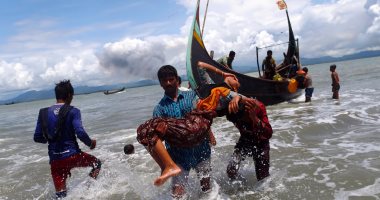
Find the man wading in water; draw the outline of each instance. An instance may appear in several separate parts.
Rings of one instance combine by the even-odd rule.
[[[34,135],[34,141],[40,143],[48,143],[48,152],[50,160],[51,169],[51,173],[56,191],[56,198],[62,198],[67,195],[66,186],[66,180],[68,176],[71,176],[70,170],[79,167],[93,167],[89,175],[89,176],[96,179],[101,168],[101,161],[95,157],[91,155],[81,151],[76,140],[76,136],[86,145],[92,149],[96,148],[96,140],[91,140],[82,125],[80,109],[70,106],[74,94],[74,90],[69,80],[56,84],[55,90],[56,100],[57,100],[56,104],[46,108],[42,108],[39,113],[36,127]]]
[[[137,132],[137,140],[146,147],[149,152],[161,168],[161,176],[155,180],[155,185],[162,185],[168,178],[173,177],[173,196],[178,197],[184,196],[185,191],[184,186],[187,181],[187,177],[190,169],[194,168],[201,177],[201,186],[203,191],[207,191],[211,188],[209,175],[210,167],[208,150],[209,146],[207,140],[213,118],[217,116],[221,116],[227,113],[237,113],[239,110],[239,103],[246,105],[246,109],[251,110],[250,114],[251,118],[246,119],[246,125],[252,123],[251,119],[255,119],[254,123],[257,124],[261,118],[255,118],[251,112],[256,111],[257,101],[246,97],[241,96],[231,90],[232,87],[236,91],[239,86],[237,79],[231,74],[222,72],[214,67],[199,61],[198,66],[218,73],[224,77],[225,82],[221,84],[210,84],[211,89],[210,94],[207,98],[202,99],[198,99],[194,91],[186,92],[178,91],[177,86],[178,78],[175,68],[171,66],[164,66],[159,70],[158,75],[161,85],[165,91],[165,96],[156,107],[154,111],[154,118],[139,126]],[[193,111],[193,101],[197,102],[197,109]],[[161,142],[166,140],[167,151]],[[176,113],[185,113],[180,117],[175,117]],[[269,175],[269,173],[260,177],[262,178]],[[182,108],[177,111],[176,107]]]

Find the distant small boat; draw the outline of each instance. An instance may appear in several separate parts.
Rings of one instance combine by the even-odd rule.
[[[114,94],[125,90],[125,87],[122,88],[117,90],[108,90],[104,91],[104,93],[105,95]]]

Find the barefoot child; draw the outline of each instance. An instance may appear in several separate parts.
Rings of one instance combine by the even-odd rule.
[[[166,150],[162,143],[164,140],[168,142],[173,146],[187,148],[198,145],[207,137],[210,130],[211,124],[213,119],[216,115],[216,113],[212,111],[207,111],[195,110],[185,115],[185,117],[180,119],[170,118],[154,118],[147,121],[138,127],[137,132],[137,140],[147,148],[149,152],[161,167],[162,173],[153,183],[158,186],[161,185],[169,178],[176,175],[181,172],[180,168],[175,164]]]

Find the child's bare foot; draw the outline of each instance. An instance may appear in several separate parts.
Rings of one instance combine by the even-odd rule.
[[[172,167],[168,167],[164,169],[160,177],[159,177],[154,181],[154,185],[159,186],[160,186],[166,182],[170,177],[177,176],[181,171],[181,169],[176,165]]]

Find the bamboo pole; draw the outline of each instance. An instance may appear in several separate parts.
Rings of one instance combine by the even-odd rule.
[[[204,28],[207,14],[209,2],[209,0],[207,0],[207,3],[205,13],[202,27],[201,36],[202,38],[203,36]]]

